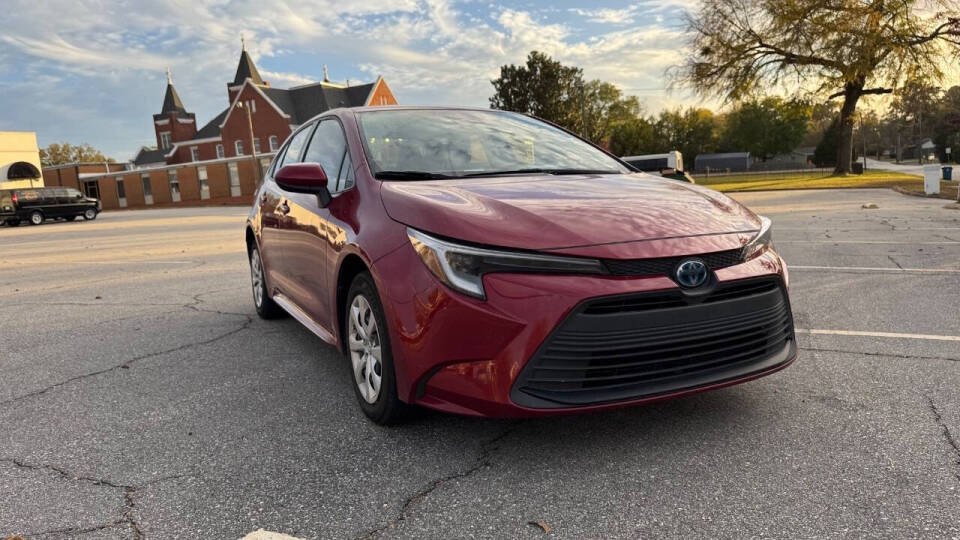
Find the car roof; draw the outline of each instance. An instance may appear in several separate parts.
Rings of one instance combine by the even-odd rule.
[[[492,113],[523,114],[509,111],[479,107],[455,106],[431,105],[382,105],[380,106],[342,107],[328,110],[315,116],[304,122],[306,124],[325,117],[335,116],[354,115],[358,113],[381,111],[412,110],[431,110],[435,111],[439,110],[470,111]]]

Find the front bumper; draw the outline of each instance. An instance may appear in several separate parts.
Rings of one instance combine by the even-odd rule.
[[[650,373],[639,373],[624,364],[653,361],[653,372],[678,367],[651,357],[637,359],[635,350],[616,350],[611,357],[585,361],[593,348],[569,339],[585,329],[570,326],[586,306],[600,299],[629,298],[652,291],[680,291],[674,282],[665,277],[626,278],[607,276],[554,276],[493,273],[485,277],[486,302],[452,292],[435,279],[411,250],[399,249],[376,263],[376,274],[402,273],[407,279],[378,279],[390,330],[399,396],[406,401],[445,411],[480,416],[516,417],[549,415],[626,406],[744,382],[782,369],[797,357],[782,261],[770,251],[748,262],[715,271],[718,290],[735,281],[758,280],[774,284],[761,304],[701,306],[673,313],[679,326],[687,318],[687,330],[667,325],[666,332],[696,331],[697,325],[717,324],[712,315],[736,317],[738,310],[768,309],[770,320],[758,321],[769,326],[780,325],[776,339],[771,338],[769,350],[730,358],[711,355],[709,346],[683,352],[711,369],[674,369],[666,380],[651,380]],[[658,313],[638,316],[606,316],[600,324],[612,331],[644,328],[657,322]],[[542,362],[558,334],[571,330],[575,333],[560,337],[579,351],[553,354],[550,366],[564,369],[544,372]],[[612,380],[615,389],[594,390]],[[763,336],[756,334],[747,345],[756,345]],[[615,361],[616,354],[628,357],[625,362]],[[587,382],[585,375],[589,371],[597,375]],[[638,336],[621,336],[617,339],[636,340]],[[568,365],[556,365],[557,360],[573,362]],[[617,379],[625,370],[631,377]],[[777,298],[783,303],[777,312]]]

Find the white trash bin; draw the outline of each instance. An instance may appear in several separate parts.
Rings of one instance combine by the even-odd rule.
[[[938,164],[929,164],[924,166],[924,192],[928,195],[940,194],[941,166]]]

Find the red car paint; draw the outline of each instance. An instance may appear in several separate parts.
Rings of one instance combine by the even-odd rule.
[[[678,289],[678,285],[667,276],[626,277],[607,275],[488,274],[484,277],[485,299],[474,298],[447,288],[427,268],[409,243],[407,227],[472,244],[607,259],[640,259],[703,254],[743,247],[757,234],[761,220],[737,202],[703,187],[641,174],[605,175],[521,176],[406,182],[377,180],[368,166],[354,109],[339,109],[324,114],[321,119],[336,118],[343,127],[356,180],[354,187],[336,195],[324,209],[314,195],[281,191],[268,172],[248,221],[248,231],[262,254],[268,289],[292,299],[312,323],[311,329],[327,342],[342,349],[341,315],[345,293],[343,275],[363,266],[372,274],[387,317],[400,399],[443,411],[482,416],[533,416],[598,410],[664,399],[747,381],[782,369],[794,360],[795,354],[777,366],[733,379],[631,400],[575,407],[535,408],[520,406],[511,399],[511,389],[525,364],[576,305],[588,299],[639,292]],[[715,277],[721,283],[762,276],[785,277],[785,265],[771,248],[752,260],[716,270]]]

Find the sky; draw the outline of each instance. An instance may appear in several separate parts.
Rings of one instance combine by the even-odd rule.
[[[663,70],[682,59],[684,11],[693,6],[693,0],[598,1],[593,3],[557,1],[389,0],[314,1],[242,0],[4,0],[4,31],[0,36],[0,130],[36,131],[41,148],[52,142],[89,143],[122,162],[131,158],[141,146],[155,145],[151,116],[161,109],[168,66],[181,99],[202,125],[227,106],[226,83],[233,78],[241,48],[241,34],[262,76],[274,86],[284,88],[322,79],[325,64],[333,82],[370,82],[382,75],[401,104],[438,104],[486,106],[501,65],[523,63],[530,50],[540,50],[565,63],[583,67],[586,78],[610,81],[627,93],[639,96],[649,112],[698,100],[687,92],[668,92]]]

